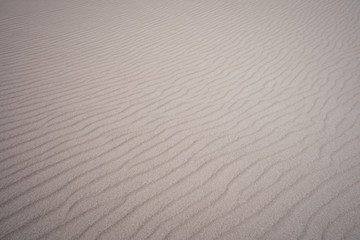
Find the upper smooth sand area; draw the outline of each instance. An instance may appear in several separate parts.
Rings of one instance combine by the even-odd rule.
[[[81,0],[0,0],[0,239],[103,239],[202,240],[223,239],[246,240],[315,240],[360,239],[360,0]]]

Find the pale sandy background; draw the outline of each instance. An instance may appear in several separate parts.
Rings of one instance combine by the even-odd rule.
[[[200,239],[273,240],[360,239],[360,0],[350,0],[87,0],[0,0],[0,239]]]

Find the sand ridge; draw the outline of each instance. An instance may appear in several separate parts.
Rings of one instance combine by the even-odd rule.
[[[42,1],[2,0],[0,4],[0,239],[277,239],[360,239],[360,25],[360,2],[355,0],[286,1],[282,0],[171,1],[165,0]]]

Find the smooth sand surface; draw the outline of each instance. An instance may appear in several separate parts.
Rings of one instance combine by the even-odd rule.
[[[360,239],[360,0],[179,0],[0,0],[0,239],[158,239],[311,240]]]

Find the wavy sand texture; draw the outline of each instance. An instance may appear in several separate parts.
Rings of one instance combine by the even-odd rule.
[[[360,0],[197,0],[193,1],[147,0],[0,0],[0,239],[237,239],[253,240],[360,239]]]

